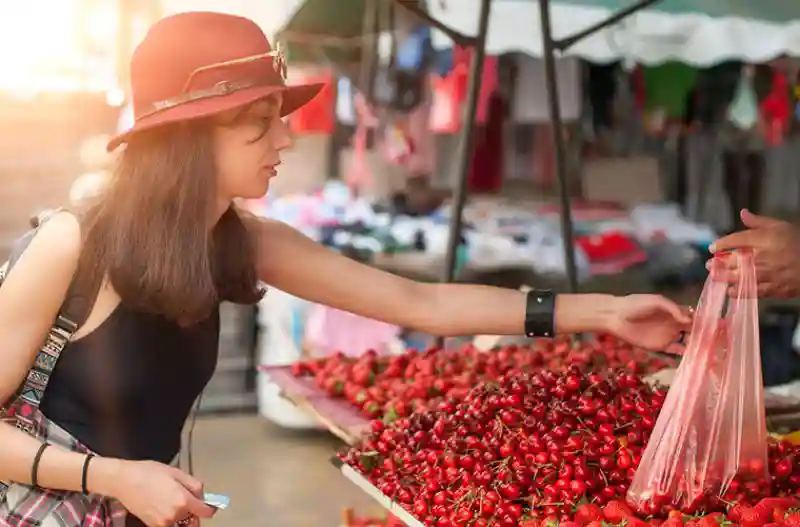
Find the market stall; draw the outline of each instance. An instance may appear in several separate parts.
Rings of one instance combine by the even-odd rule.
[[[478,349],[439,350],[382,357],[374,351],[352,357],[341,354],[303,361],[291,367],[291,381],[284,371],[272,376],[284,384],[284,396],[293,398],[355,446],[336,459],[341,472],[407,525],[559,525],[633,524],[702,522],[711,526],[729,522],[759,525],[792,521],[800,485],[800,467],[793,462],[800,448],[787,440],[766,437],[767,426],[758,421],[768,407],[770,426],[797,429],[798,402],[765,395],[757,376],[743,382],[738,405],[720,403],[697,389],[710,379],[720,382],[709,393],[734,392],[742,378],[689,366],[682,386],[670,392],[645,382],[641,375],[665,369],[642,358],[630,358],[636,352],[601,339],[597,348],[590,343],[569,341],[494,349],[490,354]],[[554,48],[564,48],[654,1],[644,2],[573,37],[553,42],[548,0],[539,1],[551,116],[557,130],[561,126],[554,74]],[[444,278],[452,281],[463,234],[464,182],[472,126],[465,127],[459,164],[461,184],[457,187],[450,216]],[[563,140],[556,137],[561,202],[557,210],[570,289],[575,290],[579,278],[571,203],[566,194]],[[465,115],[470,124],[474,119],[478,84],[489,21],[489,0],[480,2],[477,42]],[[332,400],[356,408],[370,421],[368,435],[358,435],[323,409]],[[301,397],[290,393],[298,378],[313,378],[319,392]],[[687,434],[664,432],[686,425]],[[758,512],[768,516],[753,522],[749,515]],[[607,369],[622,360],[623,371]],[[700,393],[700,404],[686,396]],[[596,363],[598,352],[605,362]]]
[[[745,2],[727,3],[723,6],[686,4],[675,0],[647,0],[631,4],[617,1],[559,0],[532,1],[471,0],[466,4],[460,3],[457,10],[450,2],[431,2],[423,7],[419,2],[399,3],[434,28],[433,45],[440,49],[455,45],[473,47],[469,84],[463,109],[465,121],[454,165],[457,176],[453,202],[456,213],[450,217],[450,232],[442,278],[453,279],[459,246],[461,219],[459,211],[463,208],[477,101],[485,48],[493,55],[515,50],[543,59],[552,131],[561,130],[562,119],[555,56],[578,56],[596,62],[622,60],[651,65],[674,61],[696,66],[707,66],[725,59],[764,61],[783,54],[791,55],[797,51],[796,26],[790,22],[799,15],[796,7],[773,1],[757,7]],[[333,8],[324,0],[308,0],[280,33],[300,51],[313,57],[314,43],[323,46],[328,54],[348,51],[350,60],[362,58],[376,30],[389,31],[391,27],[377,26],[354,14],[366,11]],[[571,215],[566,186],[566,146],[561,133],[553,133],[561,210],[567,282],[572,291],[578,286],[578,272],[573,251]],[[707,187],[699,189],[698,210],[702,207]],[[372,4],[362,0],[357,4],[363,8]]]

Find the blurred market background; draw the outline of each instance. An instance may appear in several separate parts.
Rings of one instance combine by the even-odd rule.
[[[245,204],[257,213],[289,222],[323,243],[373,265],[422,280],[444,278],[454,196],[464,167],[466,204],[453,258],[454,279],[513,287],[532,286],[569,290],[557,175],[561,172],[572,208],[575,276],[580,291],[632,292],[659,291],[692,305],[702,285],[707,246],[717,235],[735,229],[731,210],[741,206],[792,219],[800,206],[800,144],[798,140],[800,77],[800,5],[771,1],[698,2],[663,0],[576,43],[554,62],[563,144],[555,141],[547,90],[540,6],[536,0],[492,0],[482,69],[477,78],[472,149],[462,156],[470,69],[482,0],[224,0],[29,0],[0,6],[0,260],[35,212],[63,204],[94,188],[114,161],[103,152],[104,137],[130,124],[126,63],[151,23],[168,14],[190,10],[222,11],[251,17],[288,49],[290,82],[322,80],[329,84],[321,96],[290,120],[298,146],[283,161],[280,177],[265,199]],[[272,289],[258,309],[225,306],[220,368],[204,396],[194,439],[195,471],[211,490],[232,496],[232,506],[213,525],[337,526],[342,507],[375,510],[368,497],[343,479],[327,461],[340,443],[322,431],[312,416],[290,404],[257,366],[288,364],[314,353],[427,346],[431,337],[334,312]],[[760,317],[765,384],[788,387],[800,377],[800,361],[795,334],[799,313],[794,303],[764,303]],[[730,149],[713,130],[732,110],[713,101],[730,102],[744,70],[765,81],[759,112],[770,125],[762,148],[745,157]],[[619,0],[551,0],[549,10],[554,36],[562,38],[588,28],[630,3]],[[556,158],[562,145],[565,162],[560,172]]]

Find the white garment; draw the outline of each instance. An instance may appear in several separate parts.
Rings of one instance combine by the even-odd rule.
[[[549,122],[550,120],[544,61],[530,56],[520,56],[517,61],[518,69],[517,84],[511,112],[516,123],[536,123]],[[581,67],[579,60],[575,58],[564,58],[556,60],[556,69],[558,82],[562,119],[566,122],[576,121],[581,117],[582,85]]]
[[[354,89],[350,80],[345,77],[341,77],[338,82],[337,98],[336,103],[336,115],[339,122],[345,125],[354,125],[356,122],[356,118],[354,102]]]

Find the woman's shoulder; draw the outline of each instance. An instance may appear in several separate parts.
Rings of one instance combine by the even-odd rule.
[[[44,213],[38,216],[35,225],[29,244],[25,248],[25,252],[34,251],[43,253],[48,252],[53,259],[65,258],[69,261],[77,261],[80,254],[82,245],[80,220],[73,212],[66,210],[58,210],[52,212]]]
[[[269,233],[279,232],[286,229],[292,229],[285,223],[274,219],[266,218],[259,216],[248,210],[236,207],[236,210],[242,222],[247,229],[251,237],[255,242],[260,243],[268,238]]]

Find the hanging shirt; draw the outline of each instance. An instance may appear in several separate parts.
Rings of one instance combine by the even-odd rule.
[[[527,56],[521,56],[518,61],[517,85],[512,106],[512,115],[516,123],[528,124],[549,122],[550,118],[545,71],[543,60]],[[582,88],[583,86],[580,61],[576,57],[559,58],[556,62],[556,69],[561,113],[562,119],[566,122],[574,122],[581,118]]]
[[[757,124],[759,116],[759,103],[757,95],[753,86],[752,79],[746,75],[745,70],[743,69],[733,100],[727,111],[727,120],[737,128],[741,130],[750,130]]]
[[[356,122],[356,114],[354,104],[354,93],[352,83],[347,77],[341,77],[338,82],[338,86],[336,104],[336,115],[339,122],[345,125],[354,125]]]
[[[645,99],[645,110],[649,112],[654,111],[663,111],[667,119],[683,119],[686,109],[686,100],[690,93],[696,85],[699,72],[695,67],[676,62],[667,62],[656,66],[642,66],[641,72],[644,83]]]
[[[767,125],[766,133],[768,142],[773,145],[777,145],[781,143],[791,124],[792,112],[789,87],[787,77],[781,70],[773,69],[772,90],[760,103],[760,112],[763,119]]]
[[[408,33],[403,41],[398,46],[395,58],[395,65],[397,69],[405,71],[417,72],[422,73],[424,67],[427,61],[428,51],[430,48],[430,29],[426,26],[419,26]]]

